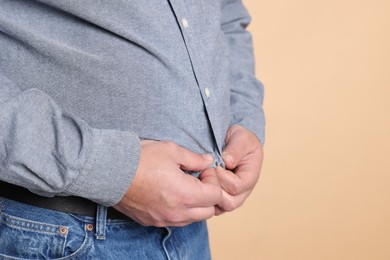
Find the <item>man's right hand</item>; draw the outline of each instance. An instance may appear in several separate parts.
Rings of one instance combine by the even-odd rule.
[[[171,142],[148,141],[141,141],[141,155],[139,165],[134,179],[127,192],[121,200],[121,201],[113,207],[139,223],[146,226],[155,226],[159,227],[168,226],[183,226],[198,221],[204,220],[213,216],[215,212],[214,205],[218,204],[222,198],[222,191],[216,176],[215,169],[207,167],[214,161],[211,155],[203,155],[194,153]],[[183,172],[184,170],[193,171],[203,171],[199,179]]]

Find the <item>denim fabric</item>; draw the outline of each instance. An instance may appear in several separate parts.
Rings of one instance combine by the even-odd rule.
[[[197,260],[205,260],[210,259],[206,222],[199,222],[180,228],[166,228],[144,227],[131,220],[115,220],[97,219],[92,217],[80,216],[43,209],[23,204],[6,199],[0,198],[0,260],[21,259],[101,259],[108,260],[112,259],[119,260],[125,259],[148,260],[161,260],[165,259],[178,260],[192,259]]]

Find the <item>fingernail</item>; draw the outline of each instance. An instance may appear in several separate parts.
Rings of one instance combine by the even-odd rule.
[[[209,161],[213,161],[213,155],[211,154],[203,154],[203,157]]]
[[[223,159],[224,161],[229,163],[230,164],[234,163],[233,157],[229,154],[225,152],[223,154]]]
[[[223,168],[219,165],[216,166],[217,171],[221,171],[222,170],[223,172],[224,168]]]

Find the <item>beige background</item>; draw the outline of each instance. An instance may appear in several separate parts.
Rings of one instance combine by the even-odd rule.
[[[390,260],[390,0],[271,0],[245,0],[253,19],[250,29],[254,35],[257,63],[257,74],[266,86],[265,108],[267,116],[267,131],[264,166],[258,186],[244,206],[235,212],[212,219],[209,224],[214,259],[305,260],[339,259],[348,260]]]

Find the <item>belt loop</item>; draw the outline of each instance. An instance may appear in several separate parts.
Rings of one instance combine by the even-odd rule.
[[[101,240],[105,240],[106,238],[106,231],[107,213],[107,207],[102,206],[98,204],[97,206],[96,219],[96,234],[95,232],[96,239]]]

